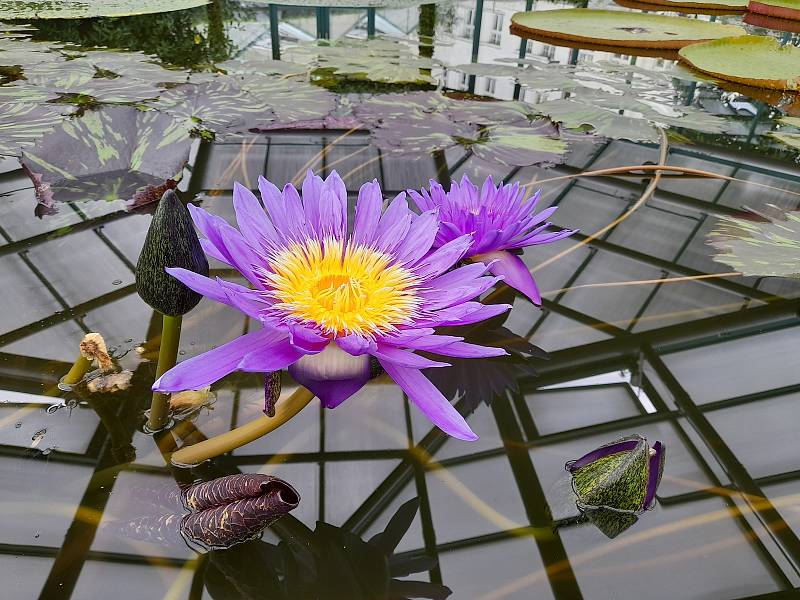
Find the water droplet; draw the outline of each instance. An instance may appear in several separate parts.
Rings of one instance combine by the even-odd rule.
[[[31,439],[32,441],[31,447],[34,448],[38,445],[45,436],[47,432],[47,428],[42,428],[34,433]]]
[[[193,346],[197,343],[194,341],[190,341],[190,346]]]
[[[125,339],[124,343],[131,343],[133,341],[132,338],[129,338]]]
[[[121,279],[117,279],[113,281],[112,280],[112,285],[119,285],[123,283]]]
[[[41,535],[37,532],[34,536],[35,539],[38,539],[40,536]]]
[[[19,429],[20,427],[21,429],[22,423],[23,422],[19,422],[15,423],[15,428]]]
[[[178,354],[182,356],[186,354],[186,351],[184,350],[180,350]]]

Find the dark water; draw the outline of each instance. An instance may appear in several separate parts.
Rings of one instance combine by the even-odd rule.
[[[60,191],[39,219],[35,189],[12,151],[0,164],[0,569],[3,599],[389,598],[441,593],[440,587],[387,583],[390,576],[449,586],[453,598],[664,599],[793,598],[800,583],[800,452],[796,443],[800,396],[800,282],[795,277],[737,276],[738,267],[717,261],[708,237],[726,216],[761,226],[800,209],[798,152],[767,134],[797,98],[741,93],[676,68],[671,60],[521,42],[507,31],[511,17],[525,2],[479,2],[481,25],[473,1],[367,9],[275,7],[272,32],[269,7],[221,5],[133,20],[37,23],[36,39],[68,41],[67,53],[89,45],[125,46],[157,56],[177,67],[198,69],[192,81],[203,84],[210,65],[238,56],[240,72],[297,73],[297,64],[267,63],[274,57],[304,61],[304,40],[364,38],[374,31],[400,39],[341,49],[307,69],[313,76],[273,76],[269,96],[274,114],[256,134],[225,130],[226,118],[248,104],[222,90],[209,90],[201,124],[218,134],[182,138],[149,166],[152,175],[129,175],[129,165],[104,168],[107,147],[128,148],[146,134],[136,128],[120,141],[101,128],[95,144],[68,167],[83,183]],[[473,444],[445,438],[389,383],[372,383],[335,411],[312,404],[281,429],[191,472],[166,466],[164,451],[224,432],[262,414],[263,382],[254,375],[231,375],[213,386],[217,401],[194,416],[194,428],[155,437],[142,433],[161,319],[135,295],[133,270],[151,218],[147,206],[131,212],[122,200],[190,146],[190,168],[178,188],[212,212],[233,221],[232,182],[253,186],[261,174],[281,186],[310,168],[341,173],[353,197],[362,183],[377,177],[386,197],[434,178],[542,182],[543,205],[557,204],[556,225],[582,230],[575,237],[524,252],[545,298],[542,310],[517,297],[505,326],[551,354],[517,369],[476,362],[440,385],[462,390],[458,404],[481,439]],[[399,104],[427,103],[438,85],[452,91],[536,104],[584,97],[569,82],[590,80],[647,101],[672,121],[611,110],[605,136],[563,132],[570,151],[562,157],[515,166],[501,147],[460,143],[398,142],[438,123],[427,112],[410,124],[353,130],[352,107],[380,94],[422,90]],[[226,551],[194,552],[181,540],[174,522],[176,482],[235,473],[272,473],[293,484],[302,498],[299,507],[256,541]],[[580,518],[562,490],[565,461],[631,432],[666,443],[667,461],[655,508],[612,533]],[[53,387],[77,356],[78,341],[88,331],[101,332],[121,367],[133,372],[130,389],[115,393],[61,392]],[[245,333],[253,326],[238,312],[206,300],[184,318],[179,359],[184,360]],[[120,78],[84,78],[68,60],[53,67],[71,93],[138,93],[136,101],[167,93],[151,66],[121,67]],[[361,543],[382,530],[405,501],[419,497],[420,508],[389,562]],[[3,102],[19,102],[15,85],[53,86],[52,59],[17,49],[27,82],[6,68]],[[737,180],[664,174],[650,195],[651,175],[621,173],[585,178],[576,174],[612,167],[658,163],[665,156],[667,164],[721,174]],[[496,66],[521,55],[551,69],[537,89],[519,87]],[[315,568],[298,567],[277,550],[280,541],[311,548],[321,559]],[[767,262],[800,264],[800,237],[767,248]],[[797,35],[757,30],[797,45]],[[126,109],[90,105],[89,116]],[[25,128],[35,118],[27,112],[10,121]],[[471,77],[455,65],[485,63]],[[148,134],[158,141],[166,126],[159,121]],[[666,144],[651,121],[670,128]],[[561,5],[535,1],[537,11]],[[44,133],[22,135],[33,145]],[[230,276],[218,262],[211,273]],[[284,395],[295,387],[286,375]]]

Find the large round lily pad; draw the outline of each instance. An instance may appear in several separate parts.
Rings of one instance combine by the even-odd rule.
[[[732,36],[744,35],[745,31],[741,27],[682,17],[620,11],[585,9],[561,9],[549,11],[538,11],[518,13],[512,17],[511,32],[522,37],[535,37],[539,36],[568,41],[620,47],[641,48],[678,49],[689,44]]]
[[[800,49],[790,45],[782,46],[772,37],[747,35],[719,40],[688,46],[679,52],[680,59],[699,70],[719,78],[757,87],[784,90],[800,90]]]
[[[690,14],[706,14],[717,15],[740,14],[746,11],[748,0],[615,0],[616,3],[624,7],[639,10],[655,11],[664,10]]]
[[[84,0],[77,2],[70,0],[4,0],[0,5],[0,19],[70,19],[100,17],[117,17],[165,12],[193,8],[207,4],[210,0],[172,0],[168,3],[161,0]]]
[[[759,1],[749,0],[748,9],[751,13],[756,13],[778,18],[800,20],[800,3],[796,0],[763,0]]]

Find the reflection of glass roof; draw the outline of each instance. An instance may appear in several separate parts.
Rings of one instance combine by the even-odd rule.
[[[577,236],[524,253],[545,297],[542,311],[519,297],[505,326],[552,353],[550,361],[537,361],[538,377],[520,382],[520,390],[478,408],[468,419],[481,440],[470,445],[446,438],[423,418],[394,385],[371,383],[338,410],[325,411],[314,404],[281,429],[218,460],[220,471],[273,473],[291,482],[303,498],[294,515],[309,526],[320,519],[366,538],[381,530],[404,500],[420,496],[421,510],[397,551],[407,557],[433,555],[439,562],[425,577],[453,588],[455,598],[788,598],[800,585],[800,456],[795,447],[800,386],[796,366],[800,280],[726,276],[731,269],[714,261],[706,238],[720,216],[741,216],[746,209],[769,203],[800,211],[800,177],[795,166],[726,148],[671,143],[665,162],[773,186],[769,189],[730,181],[662,176],[652,197],[632,211],[652,179],[635,176],[574,177],[584,171],[659,161],[659,147],[624,141],[576,142],[565,163],[552,167],[498,167],[457,146],[424,158],[387,154],[372,144],[368,131],[276,131],[203,145],[183,186],[208,210],[233,222],[232,181],[255,187],[258,174],[278,183],[297,180],[307,167],[341,173],[353,198],[362,182],[377,178],[387,196],[440,179],[492,177],[544,187],[542,205],[558,204],[557,225],[581,228]],[[15,160],[0,162],[0,307],[0,507],[4,516],[0,542],[0,566],[9,598],[104,598],[208,598],[202,582],[206,563],[167,530],[128,527],[133,520],[155,520],[179,508],[144,500],[176,485],[152,439],[136,430],[153,376],[153,364],[138,362],[134,348],[157,333],[160,319],[135,294],[134,267],[151,217],[126,211],[121,203],[94,202],[61,204],[57,215],[34,219],[34,190]],[[610,540],[592,526],[574,522],[556,488],[567,461],[610,439],[633,432],[667,443],[667,465],[655,508],[624,534]],[[87,331],[99,331],[135,373],[133,389],[100,404],[61,408],[48,415],[42,382],[52,385],[74,359],[78,340]],[[481,43],[473,45],[476,25],[473,3],[457,2],[451,16],[451,44],[437,49],[437,57],[457,65],[475,49],[481,62],[526,53],[564,62],[577,62],[580,52],[535,43],[521,45],[507,33],[508,17],[525,3],[485,3]],[[259,416],[264,393],[258,377],[234,376],[219,385],[213,410],[203,412],[194,425],[208,438]],[[205,299],[184,319],[180,357],[188,358],[245,333],[252,325],[239,313]],[[452,70],[444,74],[449,87],[529,101],[547,100],[546,95],[486,76],[469,77]],[[744,133],[758,131],[761,113],[738,121]],[[138,455],[132,464],[118,460],[130,440]],[[211,271],[230,276],[224,265],[214,263]]]
[[[605,177],[566,180],[545,188],[546,202],[559,204],[558,222],[581,227],[582,235],[526,253],[545,295],[544,311],[518,299],[506,326],[554,354],[520,393],[479,408],[469,421],[482,438],[472,446],[443,439],[390,385],[368,386],[343,409],[325,412],[313,407],[274,434],[223,459],[228,468],[277,474],[295,484],[304,500],[295,515],[309,523],[321,519],[365,535],[378,530],[401,501],[419,494],[424,507],[400,551],[438,555],[440,566],[430,573],[465,597],[602,597],[611,588],[636,597],[654,597],[647,590],[668,590],[676,577],[696,596],[730,597],[731,586],[751,596],[786,587],[797,577],[790,564],[797,559],[797,457],[791,453],[799,383],[786,362],[797,340],[796,284],[787,280],[701,277],[725,270],[712,260],[704,238],[716,215],[732,214],[753,202],[750,190],[740,183],[664,180],[654,197],[611,231],[593,240],[590,235],[631,208],[644,188],[640,179]],[[110,344],[130,347],[147,337],[152,315],[134,294],[132,270],[149,218],[98,203],[64,206],[57,217],[40,221],[27,218],[33,199],[26,179],[11,169],[2,178],[10,215],[5,222],[0,267],[21,284],[3,289],[4,305],[20,307],[3,315],[1,376],[6,389],[32,389],[42,373],[62,373],[82,331],[100,329]],[[147,579],[155,596],[174,586],[190,587],[182,567],[199,576],[198,562],[184,546],[132,540],[105,534],[106,522],[149,515],[130,490],[172,481],[148,438],[136,433],[137,462],[124,467],[106,491],[92,487],[108,457],[104,429],[87,407],[59,411],[42,443],[55,446],[44,461],[25,458],[28,433],[42,423],[41,405],[23,409],[17,396],[0,406],[0,419],[22,422],[0,449],[6,502],[38,513],[33,521],[17,519],[0,546],[7,553],[28,555],[20,568],[56,576],[64,559],[58,546],[77,547],[84,563],[72,597],[94,597],[112,575],[135,596],[130,581]],[[189,188],[203,195],[202,206],[231,219],[230,192],[234,178],[253,186],[258,173],[278,181],[292,180],[304,165],[322,156],[322,169],[337,168],[353,193],[361,181],[377,177],[389,196],[405,184],[421,186],[438,171],[433,159],[399,160],[371,148],[367,135],[276,133],[236,143],[215,144],[199,156]],[[667,443],[668,469],[659,491],[659,507],[626,536],[609,540],[581,525],[564,524],[558,537],[536,534],[560,508],[551,488],[567,459],[630,430]],[[522,168],[492,175],[525,182],[654,158],[654,148],[614,141],[573,155],[566,165],[550,169]],[[188,356],[236,336],[248,327],[239,314],[205,301],[185,319],[182,351]],[[676,148],[668,159],[680,165],[719,168],[784,189],[800,190],[796,175],[777,165],[691,149]],[[245,378],[238,384],[224,384],[214,410],[197,423],[208,436],[258,415],[261,391],[258,382]],[[82,497],[100,510],[100,524],[93,541],[81,538],[87,526],[74,511]],[[467,155],[446,156],[451,176],[485,174],[486,167]],[[47,508],[57,488],[57,510]],[[41,498],[41,510],[27,501]]]

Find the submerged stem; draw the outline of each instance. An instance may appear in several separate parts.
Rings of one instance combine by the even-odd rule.
[[[171,463],[176,466],[193,466],[215,457],[231,451],[259,438],[278,428],[297,414],[310,403],[314,396],[312,392],[301,386],[296,390],[285,400],[280,401],[277,405],[274,417],[261,416],[235,429],[176,451],[172,456]]]
[[[182,319],[181,315],[175,316],[163,315],[161,342],[159,352],[159,358],[156,373],[156,379],[160,378],[165,372],[175,366],[177,358]],[[154,391],[152,398],[151,407],[147,426],[150,431],[159,431],[166,426],[168,419],[168,395]]]

